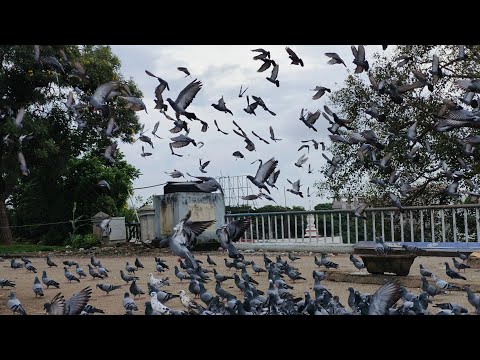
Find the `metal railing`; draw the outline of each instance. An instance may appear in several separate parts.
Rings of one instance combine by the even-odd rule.
[[[253,213],[226,214],[226,222],[242,218],[253,218],[250,227],[245,233],[242,242],[263,243],[276,243],[337,244],[353,244],[359,241],[373,240],[380,235],[385,241],[418,242],[480,242],[480,231],[479,216],[480,204],[462,204],[458,205],[406,206],[401,213],[396,207],[374,208],[367,208],[364,213],[366,220],[354,216],[354,209],[332,210]]]

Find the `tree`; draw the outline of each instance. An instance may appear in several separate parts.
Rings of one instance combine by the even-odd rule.
[[[332,203],[320,203],[316,205],[315,204],[314,210],[332,210]]]
[[[478,152],[469,151],[467,142],[475,143],[475,137],[469,139],[467,135],[477,135],[479,126],[472,121],[467,125],[476,127],[461,127],[444,130],[441,126],[445,120],[469,117],[473,119],[478,108],[478,101],[460,100],[466,93],[459,79],[476,79],[480,77],[480,58],[478,54],[479,46],[466,46],[466,58],[461,58],[458,46],[399,46],[382,54],[375,54],[368,73],[381,88],[374,89],[366,72],[347,76],[343,87],[331,93],[328,104],[338,118],[354,120],[349,125],[354,130],[339,130],[347,143],[333,142],[328,150],[335,156],[340,156],[344,162],[333,167],[327,163],[323,169],[325,173],[334,170],[332,175],[315,184],[321,190],[328,190],[333,197],[357,198],[372,205],[392,206],[389,193],[399,196],[403,205],[420,205],[445,202],[455,200],[457,196],[450,197],[445,191],[448,185],[459,182],[459,191],[467,192],[468,188],[475,189],[480,170]],[[365,145],[359,137],[363,130],[373,130],[379,141]],[[432,73],[432,60],[435,54],[439,58],[440,76]],[[382,170],[375,162],[392,153],[389,164]],[[463,169],[457,158],[462,156],[468,165]],[[453,174],[455,170],[462,170],[465,176]],[[403,58],[406,64],[402,66],[396,66]],[[394,93],[395,89],[399,91],[399,98]],[[406,133],[415,127],[417,131]],[[476,100],[479,96],[472,94]]]
[[[124,81],[120,72],[120,62],[107,46],[0,46],[1,67],[0,72],[0,107],[3,111],[0,133],[4,140],[0,146],[2,178],[0,184],[0,243],[9,243],[12,238],[4,205],[6,200],[14,209],[12,218],[17,224],[66,220],[66,214],[70,214],[74,200],[78,203],[78,214],[89,211],[81,204],[86,203],[77,190],[76,195],[66,193],[77,186],[85,186],[75,170],[78,166],[91,169],[86,162],[102,173],[101,169],[113,168],[125,166],[121,160],[112,165],[105,161],[101,156],[107,146],[117,139],[124,142],[132,142],[134,134],[140,130],[138,118],[133,111],[125,108],[125,100],[113,96],[107,103],[109,111],[100,112],[88,104],[88,96],[93,94],[99,85],[112,81],[118,81],[118,94],[130,94],[138,97],[142,95],[132,81]],[[18,163],[18,154],[21,150],[28,167],[28,175],[22,176]],[[114,118],[119,131],[108,137],[105,130],[110,119]],[[21,126],[16,126],[13,121],[23,106],[25,115]],[[104,199],[106,206],[119,206],[121,199]],[[130,168],[129,178],[121,181],[131,181],[137,174]],[[77,106],[66,107],[69,97],[74,99]],[[19,135],[28,135],[32,136],[20,142]],[[35,50],[39,50],[38,58],[34,57]]]

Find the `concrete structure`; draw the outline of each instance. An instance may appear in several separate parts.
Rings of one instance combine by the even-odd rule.
[[[103,245],[110,245],[118,243],[126,242],[125,217],[111,217],[107,213],[100,212],[93,216],[92,220],[93,226],[93,233],[102,244]],[[105,236],[102,230],[99,226],[103,219],[111,218],[109,225],[111,230],[109,235]]]
[[[194,221],[217,220],[214,224],[208,228],[197,238],[199,242],[206,242],[217,238],[215,230],[224,224],[225,211],[225,207],[223,195],[219,193],[210,193],[188,191],[176,192],[153,196],[153,206],[155,211],[154,226],[154,234],[156,239],[165,236],[170,236],[173,232],[173,228],[187,213],[190,209],[192,211],[191,220]]]
[[[307,237],[316,237],[318,236],[316,227],[315,226],[315,216],[312,214],[308,214],[307,217],[307,224],[304,236]]]
[[[138,209],[138,214],[140,222],[141,241],[145,242],[146,241],[153,240],[155,237],[154,227],[155,219],[155,211],[153,205],[146,205]]]

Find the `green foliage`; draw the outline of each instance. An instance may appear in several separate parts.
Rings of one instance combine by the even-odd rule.
[[[65,249],[63,246],[57,246],[41,245],[15,242],[9,245],[0,245],[0,255],[10,254],[9,255],[21,253],[26,253],[37,252],[41,251],[46,252]]]
[[[121,216],[125,217],[125,222],[136,222],[138,221],[137,218],[135,211],[132,207],[129,207],[126,205],[119,211],[118,216],[123,217]]]
[[[69,221],[73,203],[77,202],[77,214],[85,221],[100,210],[114,216],[123,213],[132,181],[140,174],[138,170],[124,161],[122,154],[117,151],[115,165],[111,166],[105,163],[101,155],[112,141],[133,142],[140,128],[138,117],[133,111],[125,109],[123,101],[110,102],[111,116],[115,118],[119,130],[113,139],[106,137],[105,130],[108,120],[88,106],[78,111],[87,125],[82,129],[78,128],[74,113],[66,108],[65,103],[69,92],[76,86],[86,95],[92,95],[99,85],[112,80],[119,80],[127,83],[133,95],[141,97],[141,93],[133,81],[123,79],[120,69],[120,60],[111,51],[110,47],[89,45],[83,46],[70,45],[40,46],[40,56],[55,56],[65,68],[65,74],[34,61],[34,47],[3,45],[0,49],[0,103],[3,120],[0,125],[0,134],[2,138],[7,135],[14,141],[8,146],[0,140],[1,171],[2,175],[0,183],[0,200],[7,200],[11,222],[16,225]],[[72,229],[69,223],[50,226],[15,228],[15,236],[48,243],[60,243]],[[30,171],[30,176],[22,176],[19,170],[17,155],[20,145],[16,140],[19,135],[33,133],[33,139],[23,141],[21,148]],[[89,78],[84,80],[70,75],[74,61],[82,64]],[[12,122],[21,106],[27,109],[22,128],[17,128]],[[99,180],[105,180],[112,186],[109,194],[96,186]],[[85,233],[89,227],[83,225],[78,231]],[[68,61],[63,59],[60,49],[66,54]],[[81,96],[74,95],[77,103],[82,100]]]
[[[332,210],[332,203],[321,203],[314,206],[314,210]]]
[[[377,160],[392,151],[391,165],[403,181],[409,183],[417,189],[400,198],[403,205],[417,205],[434,204],[443,201],[441,190],[453,181],[440,173],[437,167],[440,160],[444,160],[453,171],[461,169],[456,158],[462,154],[462,145],[457,141],[471,134],[479,134],[479,130],[466,128],[440,133],[433,128],[439,119],[437,115],[444,104],[443,99],[452,99],[467,109],[472,109],[455,99],[464,93],[453,82],[459,78],[480,78],[479,54],[480,46],[467,46],[468,59],[461,61],[454,60],[458,55],[458,46],[445,46],[421,45],[408,48],[400,45],[394,51],[376,55],[370,65],[371,75],[378,81],[388,79],[396,82],[398,86],[414,83],[417,79],[411,71],[415,68],[426,74],[431,69],[433,54],[437,54],[446,76],[442,77],[431,92],[426,88],[409,91],[403,94],[403,104],[396,104],[386,95],[382,95],[372,89],[366,73],[350,75],[345,79],[343,87],[331,93],[328,98],[328,106],[342,119],[355,119],[351,125],[356,133],[368,129],[374,130],[381,143],[386,145],[384,150],[376,151]],[[391,171],[385,172],[374,165],[369,155],[364,166],[357,160],[357,151],[360,145],[346,145],[342,143],[332,143],[328,149],[333,156],[340,155],[347,160],[338,167],[333,176],[315,184],[320,191],[328,191],[332,197],[345,197],[350,200],[356,198],[375,206],[391,206],[387,192],[391,191],[399,195],[398,189],[391,187],[386,190],[369,182],[373,178],[388,180]],[[412,160],[406,156],[412,146],[403,134],[415,121],[418,122],[417,131],[419,141],[423,146],[418,153],[418,159]],[[478,151],[471,157],[465,158],[466,162],[473,165],[471,170],[464,170],[466,177],[475,182],[479,180],[480,167],[479,162],[480,156]],[[365,113],[373,101],[386,117],[386,122],[380,122]],[[413,60],[405,67],[396,67],[398,55],[406,55],[413,56]],[[431,143],[432,153],[427,153],[424,146],[426,139]],[[466,185],[462,182],[458,190],[466,190]],[[327,171],[327,164],[323,170]]]
[[[96,237],[91,233],[83,234],[85,235],[79,234],[74,234],[70,233],[65,243],[66,247],[68,245],[75,249],[83,248],[86,249],[96,246],[100,244]]]

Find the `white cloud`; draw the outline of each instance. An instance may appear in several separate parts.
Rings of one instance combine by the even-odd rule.
[[[327,97],[312,101],[313,92],[309,90],[319,85],[334,89],[341,85],[347,74],[352,73],[355,66],[349,45],[289,45],[305,63],[305,67],[291,65],[284,46],[274,45],[177,45],[113,45],[112,50],[122,61],[122,72],[126,78],[132,77],[143,93],[148,114],[143,111],[138,113],[143,124],[151,130],[156,122],[160,120],[158,135],[165,139],[152,138],[156,149],[151,149],[149,145],[138,141],[132,145],[122,144],[121,149],[128,161],[141,170],[142,176],[134,182],[134,187],[147,186],[173,180],[165,173],[176,169],[185,173],[198,174],[199,158],[212,161],[206,169],[211,177],[255,174],[258,164],[249,164],[254,160],[260,158],[265,161],[274,156],[279,160],[280,176],[277,183],[279,190],[270,189],[278,204],[285,205],[284,188],[290,188],[287,179],[294,181],[301,179],[302,191],[306,194],[303,199],[286,191],[287,206],[300,205],[308,209],[318,203],[331,201],[323,196],[306,198],[307,186],[313,192],[313,183],[324,176],[318,171],[325,162],[319,150],[310,149],[309,160],[302,170],[293,165],[304,151],[296,151],[302,145],[301,140],[315,139],[329,143],[327,128],[328,124],[321,116],[315,125],[318,132],[308,129],[299,119],[300,109],[306,108],[312,111],[323,108]],[[191,129],[190,136],[205,143],[203,148],[188,147],[176,150],[183,158],[172,156],[168,146],[170,137],[176,136],[168,131],[174,125],[154,108],[154,90],[158,83],[156,79],[145,75],[146,69],[168,81],[171,91],[165,91],[164,98],[170,97],[175,100],[179,92],[196,77],[205,84],[188,109],[211,126],[205,134],[200,132],[201,124],[197,122],[189,123]],[[262,47],[269,50],[273,59],[279,64],[279,88],[265,79],[271,73],[271,68],[262,73],[256,72],[262,63],[252,59],[255,54],[249,50]],[[246,106],[246,97],[238,98],[239,85],[249,88],[245,95],[259,95],[277,116],[272,116],[259,107],[256,111],[257,116],[247,114],[243,110]],[[236,121],[251,138],[257,147],[255,152],[246,151],[243,139],[233,133],[232,119]],[[328,65],[324,52],[337,52],[347,64],[347,69],[342,65]],[[252,130],[269,141],[269,126],[273,126],[276,136],[284,140],[266,145],[251,134]],[[234,115],[222,113],[210,106],[222,96]],[[135,194],[146,198],[152,194],[163,194],[163,187],[136,190]],[[366,46],[367,58],[371,58],[372,52],[382,49],[377,45]],[[237,160],[231,155],[237,149],[245,155],[246,160]],[[188,68],[193,77],[185,77],[184,73],[177,70],[178,65]],[[141,157],[141,145],[154,154],[147,158]],[[228,137],[216,131],[213,119],[216,119],[221,129],[228,132]],[[269,201],[257,201],[258,206],[267,205]],[[307,173],[309,162],[314,170],[312,174]],[[173,116],[170,108],[168,113]]]

